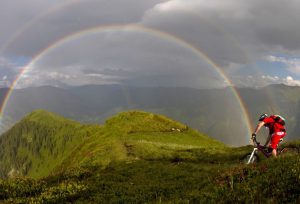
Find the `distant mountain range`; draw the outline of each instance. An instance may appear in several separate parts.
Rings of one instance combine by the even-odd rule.
[[[10,127],[27,114],[37,109],[44,109],[84,123],[103,123],[105,119],[121,111],[132,110],[142,110],[165,115],[193,127],[210,136],[231,145],[242,145],[248,143],[250,137],[245,124],[245,117],[237,101],[232,92],[231,88],[217,89],[205,89],[158,87],[131,87],[115,85],[89,85],[77,87],[59,88],[48,86],[27,88],[14,90],[5,110],[2,126],[2,132]],[[300,87],[293,87],[282,85],[271,85],[263,88],[238,88],[237,90],[241,97],[249,114],[252,130],[257,122],[257,117],[262,113],[270,113],[280,114],[287,119],[288,139],[300,138],[298,133],[300,129],[297,125],[300,121]],[[3,100],[6,89],[0,89],[0,99]]]

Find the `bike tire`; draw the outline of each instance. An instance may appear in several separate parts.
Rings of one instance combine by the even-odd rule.
[[[242,163],[246,164],[254,164],[258,162],[259,160],[259,158],[257,154],[254,154],[252,160],[251,159],[250,163],[248,163],[249,159],[250,159],[251,153],[250,153],[246,155],[242,158]]]

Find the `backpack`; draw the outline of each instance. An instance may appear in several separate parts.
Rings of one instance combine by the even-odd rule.
[[[270,117],[273,118],[276,123],[278,123],[283,126],[286,124],[285,120],[286,119],[279,115],[274,115]]]

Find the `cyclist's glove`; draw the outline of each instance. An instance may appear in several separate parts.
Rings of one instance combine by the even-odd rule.
[[[253,133],[252,135],[252,139],[255,139],[256,137],[256,133]]]

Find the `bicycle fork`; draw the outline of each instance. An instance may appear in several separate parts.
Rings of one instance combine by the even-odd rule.
[[[252,163],[252,161],[256,152],[258,149],[259,148],[254,148],[251,154],[247,163],[248,164]]]

